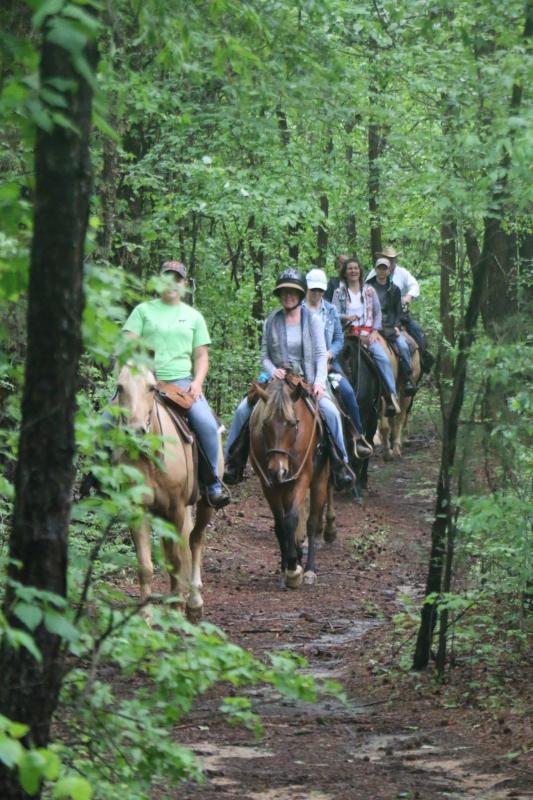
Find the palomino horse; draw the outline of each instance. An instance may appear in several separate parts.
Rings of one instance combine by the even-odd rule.
[[[377,429],[381,394],[381,383],[378,371],[368,352],[357,336],[347,336],[340,358],[344,371],[354,390],[359,406],[364,435],[368,442],[372,442]],[[355,499],[361,503],[362,491],[368,487],[368,467],[369,459],[360,460],[352,457],[351,463],[356,475]],[[353,447],[348,448],[353,453]]]
[[[197,502],[196,469],[192,443],[186,442],[177,434],[176,427],[168,410],[158,397],[156,380],[152,372],[144,367],[137,367],[134,372],[129,365],[125,365],[119,375],[117,389],[117,402],[123,410],[129,428],[140,433],[151,433],[164,438],[158,455],[162,468],[143,455],[131,461],[122,453],[118,460],[136,467],[143,475],[146,488],[144,507],[148,511],[173,525],[179,537],[179,542],[164,538],[162,542],[165,559],[169,566],[170,592],[185,601],[186,615],[195,620],[201,619],[203,606],[201,570],[205,530],[213,515],[213,509],[202,499]],[[151,549],[151,530],[148,522],[144,519],[140,526],[131,532],[137,552],[141,602],[146,603],[152,593],[153,567]],[[196,518],[193,526],[192,503],[196,503]],[[144,615],[150,617],[149,608]]]
[[[281,556],[281,573],[280,588],[296,588],[303,582],[311,584],[316,582],[315,561],[315,538],[321,527],[323,509],[327,498],[330,469],[328,456],[322,445],[318,446],[320,425],[318,409],[303,397],[301,385],[291,389],[285,381],[273,380],[266,389],[258,389],[260,400],[254,409],[250,422],[250,460],[261,482],[263,492],[273,514]],[[307,523],[308,548],[305,571],[302,567],[302,542],[305,537],[305,505],[308,491],[310,495]]]
[[[414,397],[405,394],[398,356],[388,344],[385,348],[391,362],[398,391],[398,401],[402,412],[392,417],[385,416],[383,402],[379,420],[380,434],[384,450],[383,455],[385,461],[401,457],[403,440],[406,434],[407,417],[411,409]],[[420,356],[418,348],[414,349],[415,343],[409,335],[402,331],[411,346],[411,351],[413,382],[417,386],[422,374]]]

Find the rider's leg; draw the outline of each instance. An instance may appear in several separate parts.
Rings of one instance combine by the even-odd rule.
[[[339,380],[338,388],[342,403],[345,409],[353,423],[358,433],[361,434],[363,431],[359,408],[354,390],[346,377],[342,376],[340,382]]]
[[[412,361],[409,346],[404,336],[401,334],[395,339],[400,355],[400,362],[403,374],[404,374],[405,388],[405,392],[407,395],[414,394],[416,388],[412,379]]]
[[[338,384],[338,388],[342,403],[345,409],[353,423],[357,432],[356,441],[356,453],[361,458],[365,458],[372,454],[372,448],[365,440],[363,434],[363,428],[357,399],[353,388],[345,376],[342,376]]]
[[[387,391],[391,399],[391,409],[387,409],[387,414],[394,413],[399,413],[400,409],[397,398],[397,394],[395,380],[390,361],[382,345],[378,341],[369,345],[369,350],[373,357],[384,381]]]
[[[330,448],[330,457],[334,481],[336,488],[341,489],[352,485],[354,476],[348,466],[349,461],[344,439],[340,414],[334,403],[328,397],[324,396],[319,400],[319,408],[323,415],[326,426],[333,442]]]
[[[226,459],[228,456],[231,449],[238,438],[244,426],[249,419],[251,415],[253,407],[246,395],[237,408],[233,417],[224,452]]]
[[[419,347],[419,350],[421,365],[424,372],[429,373],[435,361],[434,357],[427,348],[427,341],[424,332],[418,323],[408,314],[404,317],[401,318],[402,325],[417,343]]]
[[[248,422],[252,413],[253,405],[249,402],[246,396],[241,402],[235,412],[230,429],[225,450],[225,467],[224,478],[225,482],[231,485],[239,483],[243,478],[244,470],[248,456],[249,448],[249,431]]]
[[[222,486],[218,469],[219,435],[217,421],[205,397],[201,395],[193,404],[187,414],[190,425],[195,434],[209,464],[215,479],[207,488],[207,498],[209,503],[217,508],[222,507],[228,503],[230,499],[229,492]],[[190,379],[183,379],[172,382],[182,389],[186,389],[190,383]]]
[[[414,338],[420,349],[422,351],[426,349],[426,343],[425,336],[419,324],[409,315],[402,317],[402,325],[410,335]]]

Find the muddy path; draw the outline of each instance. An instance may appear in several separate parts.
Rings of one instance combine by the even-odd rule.
[[[223,628],[233,640],[260,656],[270,650],[287,647],[306,656],[313,674],[342,681],[350,700],[348,708],[330,699],[315,706],[292,703],[261,687],[253,692],[254,705],[264,721],[264,736],[259,742],[245,729],[228,727],[216,711],[221,697],[229,692],[225,686],[203,698],[175,733],[180,742],[190,745],[205,763],[206,781],[202,786],[186,785],[175,796],[189,800],[304,800],[422,798],[499,800],[505,798],[533,798],[527,763],[511,764],[504,755],[513,746],[498,724],[467,709],[448,708],[444,696],[427,688],[417,692],[414,680],[407,689],[385,673],[390,637],[393,617],[403,610],[406,599],[422,597],[428,555],[433,488],[438,464],[438,444],[422,437],[412,438],[402,461],[389,466],[375,458],[370,471],[372,492],[361,509],[347,497],[337,497],[338,540],[325,546],[318,553],[318,583],[296,591],[280,592],[277,587],[278,554],[271,519],[256,480],[252,475],[234,493],[235,501],[211,527],[205,561],[205,618]],[[411,654],[413,641],[402,645]]]

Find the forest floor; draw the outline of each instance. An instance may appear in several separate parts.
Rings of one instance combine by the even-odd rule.
[[[263,719],[264,735],[259,741],[245,728],[227,726],[217,708],[228,687],[220,687],[203,697],[177,731],[179,741],[192,747],[204,763],[206,783],[181,787],[175,796],[187,800],[391,800],[395,798],[486,800],[533,798],[533,765],[527,761],[527,740],[531,748],[531,731],[526,717],[515,714],[505,702],[490,711],[473,704],[471,685],[466,704],[460,699],[467,679],[455,668],[447,685],[437,685],[431,673],[412,673],[399,667],[402,658],[408,667],[413,652],[419,604],[427,570],[434,489],[438,466],[439,443],[421,435],[412,437],[401,461],[389,465],[375,457],[370,468],[371,493],[360,508],[347,496],[336,496],[338,538],[318,552],[318,583],[282,593],[277,587],[278,553],[271,518],[256,478],[251,476],[234,491],[234,504],[218,515],[210,531],[204,563],[205,619],[221,627],[231,639],[259,656],[282,647],[304,655],[314,676],[341,681],[350,701],[346,707],[331,699],[313,705],[291,702],[262,687],[253,690],[254,706]],[[413,600],[413,623],[400,629],[394,621]]]

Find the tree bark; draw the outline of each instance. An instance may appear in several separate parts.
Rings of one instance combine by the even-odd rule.
[[[441,229],[440,264],[440,320],[443,334],[449,346],[453,347],[455,340],[455,329],[451,298],[451,279],[455,277],[456,271],[456,261],[457,227],[455,222],[442,222]],[[453,367],[451,359],[445,348],[441,346],[440,353],[440,374],[449,379],[452,375]]]
[[[380,175],[378,161],[381,149],[381,139],[378,126],[370,122],[368,129],[368,160],[369,164],[368,183],[368,200],[370,216],[370,238],[371,258],[374,259],[376,253],[382,251],[382,235],[380,219],[379,206]]]
[[[66,597],[68,531],[74,470],[74,420],[78,365],[81,348],[81,320],[84,302],[82,285],[84,250],[91,186],[89,147],[92,88],[74,69],[68,51],[47,41],[45,36],[41,49],[40,76],[42,85],[52,77],[76,83],[76,89],[65,95],[68,105],[64,112],[80,133],[56,125],[50,133],[39,129],[36,142],[35,161],[36,178],[34,226],[31,256],[27,323],[28,339],[18,460],[15,485],[16,496],[9,546],[10,559],[20,561],[20,569],[11,562],[9,574],[12,580]],[[0,712],[9,718],[30,725],[28,740],[39,747],[48,743],[52,715],[56,707],[63,674],[61,640],[41,624],[33,635],[42,655],[42,663],[38,663],[24,648],[13,650],[4,645],[0,651]],[[15,773],[0,766],[0,796],[6,800],[26,798]],[[8,586],[3,611],[12,627],[20,625],[13,612],[17,591]],[[90,43],[85,49],[85,57],[94,69],[97,60],[96,47]]]
[[[302,226],[299,220],[295,225],[289,224],[287,230],[287,245],[289,258],[298,264],[299,257],[299,236]],[[282,109],[278,109],[277,113],[278,125],[280,132],[283,145],[288,148],[290,144],[291,136],[286,114]],[[288,161],[288,167],[292,169],[292,164],[289,156]]]

